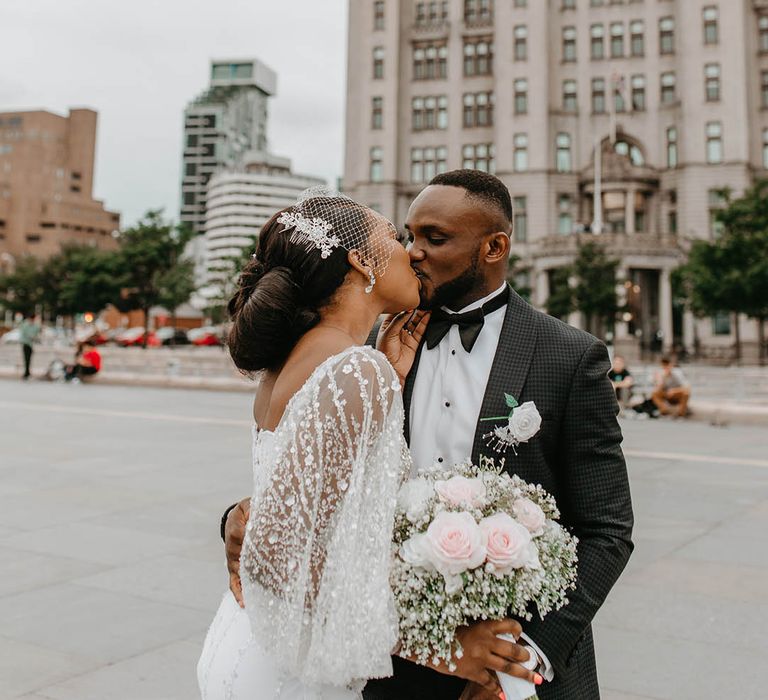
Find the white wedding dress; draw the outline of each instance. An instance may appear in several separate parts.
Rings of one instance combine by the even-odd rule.
[[[391,653],[397,643],[397,620],[388,579],[394,513],[399,484],[410,472],[410,459],[403,435],[403,409],[399,379],[384,355],[369,347],[352,347],[323,361],[289,402],[275,432],[254,430],[253,460],[254,488],[241,558],[241,576],[246,609],[241,609],[227,591],[208,633],[197,669],[202,700],[352,700],[358,698],[367,678],[392,675]]]

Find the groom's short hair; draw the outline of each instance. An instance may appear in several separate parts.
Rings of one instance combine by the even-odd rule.
[[[482,200],[497,207],[503,214],[510,225],[513,219],[513,210],[510,193],[505,184],[498,178],[483,171],[470,169],[459,169],[436,175],[428,185],[437,185],[459,187],[465,189],[471,196]]]

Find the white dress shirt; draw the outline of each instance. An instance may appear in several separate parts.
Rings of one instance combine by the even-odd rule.
[[[504,321],[506,310],[505,306],[486,315],[483,327],[470,354],[465,350],[461,342],[458,325],[453,325],[443,339],[433,348],[423,347],[415,379],[409,412],[410,448],[414,471],[438,463],[450,466],[471,459],[475,432]],[[456,312],[443,308],[448,313],[463,313],[480,307],[507,289],[505,284],[494,292]],[[555,674],[545,655],[527,636],[522,635],[542,660],[544,668],[542,674],[550,682]]]

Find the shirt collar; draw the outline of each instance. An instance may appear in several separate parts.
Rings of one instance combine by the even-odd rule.
[[[442,307],[442,310],[449,314],[460,313],[471,311],[477,308],[481,308],[484,304],[503,292],[506,288],[507,284],[505,282],[496,290],[483,298],[476,301],[455,312],[446,307]]]

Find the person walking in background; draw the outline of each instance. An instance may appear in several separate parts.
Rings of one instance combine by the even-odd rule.
[[[33,314],[25,313],[19,328],[19,337],[22,348],[24,363],[24,373],[22,379],[27,380],[31,375],[30,369],[33,350],[33,345],[36,341],[41,331],[40,325],[37,323]]]
[[[634,383],[634,379],[626,365],[624,358],[622,356],[616,355],[613,360],[612,366],[608,373],[608,376],[615,390],[618,402],[622,410],[626,408],[629,404]]]
[[[660,370],[656,372],[654,382],[655,386],[652,400],[662,415],[670,415],[673,411],[673,406],[677,407],[676,416],[681,417],[688,416],[688,404],[691,393],[690,386],[683,372],[679,367],[675,367],[669,357],[665,356],[661,360]]]
[[[65,377],[65,381],[70,381],[75,380],[79,381],[81,377],[88,376],[92,376],[98,373],[101,368],[101,357],[99,352],[89,341],[85,341],[82,345],[76,357],[75,364],[67,367]]]

